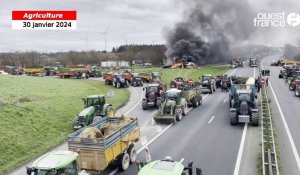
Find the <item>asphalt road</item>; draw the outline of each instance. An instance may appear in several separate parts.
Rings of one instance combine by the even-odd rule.
[[[299,126],[300,122],[300,97],[295,97],[294,92],[291,92],[288,88],[288,86],[284,79],[279,79],[278,76],[281,67],[274,67],[269,65],[274,59],[278,59],[279,56],[276,57],[269,57],[263,60],[262,64],[264,69],[270,69],[271,73],[269,80],[271,86],[269,86],[268,91],[269,96],[271,99],[271,104],[276,131],[279,141],[280,159],[282,166],[282,174],[292,175],[296,175],[300,174],[300,163],[298,151],[300,151],[300,136],[299,138],[300,128]],[[276,101],[277,98],[278,104]]]
[[[184,159],[184,164],[186,164],[191,160],[193,160],[195,166],[202,168],[204,175],[213,175],[220,174],[225,175],[240,174],[239,170],[252,169],[252,172],[256,172],[257,159],[250,165],[241,163],[245,159],[243,155],[244,151],[243,150],[245,142],[251,134],[247,134],[247,130],[252,126],[247,127],[243,124],[235,126],[230,126],[229,119],[228,94],[220,92],[218,89],[217,92],[206,97],[203,102],[203,105],[195,109],[193,109],[179,122],[167,130],[151,144],[148,146],[151,154],[152,160],[162,159],[169,155],[175,160],[179,161]],[[238,68],[230,71],[228,74],[242,76],[254,76],[254,72],[258,73],[254,68],[250,68],[245,65],[245,68]],[[136,166],[132,166],[125,172],[120,172],[117,174],[128,175],[138,174]],[[144,161],[145,159],[145,154],[139,154],[139,160]],[[255,128],[259,131],[259,126]],[[256,151],[259,150],[257,145]]]
[[[136,145],[141,152],[139,159],[144,160],[144,155],[141,147],[150,142],[149,148],[152,156],[152,160],[165,158],[165,156],[170,156],[175,160],[179,160],[184,159],[184,164],[193,159],[195,165],[203,169],[203,174],[210,175],[223,174],[221,175],[243,174],[240,172],[247,170],[255,172],[257,162],[250,161],[250,164],[243,162],[247,162],[247,158],[253,156],[252,154],[245,156],[249,146],[253,146],[251,139],[252,132],[249,132],[252,128],[242,124],[235,126],[230,126],[229,119],[228,94],[219,91],[211,95],[206,95],[204,100],[202,106],[191,110],[182,120],[171,127],[153,122],[152,118],[156,109],[144,111],[141,106],[141,98],[143,94],[141,87],[130,87],[131,96],[129,103],[118,111],[117,115],[123,114],[138,118],[141,126],[141,141]],[[248,67],[246,64],[245,67],[230,70],[227,75],[249,76],[253,76],[258,73],[256,69]],[[131,165],[127,172],[119,172],[113,167],[107,170],[107,173],[116,174],[133,175],[137,173],[136,166]],[[25,165],[9,174],[16,175],[25,174],[26,170]],[[67,145],[63,144],[53,150],[63,150],[67,149]]]

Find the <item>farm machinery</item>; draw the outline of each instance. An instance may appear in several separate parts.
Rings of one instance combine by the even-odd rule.
[[[258,66],[258,62],[257,58],[250,58],[249,61],[249,66],[252,67],[257,67]]]
[[[198,79],[200,79],[200,83],[202,86],[202,92],[208,92],[212,94],[216,89],[216,82],[214,78],[211,74],[203,74],[201,79],[201,77]]]
[[[182,118],[183,115],[184,117],[187,113],[188,105],[186,99],[184,98],[181,90],[175,88],[169,89],[171,90],[166,91],[165,99],[164,101],[159,108],[159,110],[156,116],[154,116],[154,120],[157,122],[166,123],[176,123],[176,121],[180,121]]]
[[[132,78],[131,85],[135,87],[138,86],[143,86],[143,82],[141,78],[138,73],[132,73],[131,76],[132,74]]]
[[[112,85],[117,88],[126,87],[128,87],[129,83],[127,80],[125,80],[124,76],[121,74],[115,74],[114,79],[113,77]]]
[[[229,98],[230,113],[229,116],[231,125],[235,125],[239,123],[249,123],[252,125],[257,126],[259,123],[259,111],[257,107],[256,100],[257,97],[256,92],[255,83],[255,79],[251,77],[250,78],[246,77],[237,77],[234,82],[231,83]]]
[[[98,121],[103,117],[105,116],[110,117],[114,117],[115,113],[115,112],[111,104],[107,104],[105,101],[105,96],[103,95],[91,95],[83,99],[84,103],[84,107],[85,109],[80,112],[74,119],[73,121],[73,125],[72,125],[74,130],[77,130],[86,126],[90,125],[90,124]]]
[[[190,84],[192,84],[192,80],[191,79],[187,81],[186,81],[181,77],[176,77],[175,79],[170,82],[170,88],[176,88],[183,85],[188,84],[192,85]]]
[[[153,84],[148,84],[147,87],[143,88],[143,89],[145,92],[145,96],[142,100],[142,108],[143,110],[147,110],[150,107],[154,107],[159,108],[163,101],[164,101],[164,96],[165,88],[162,84],[158,84],[157,83]]]

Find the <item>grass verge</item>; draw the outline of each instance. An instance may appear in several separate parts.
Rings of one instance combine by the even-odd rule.
[[[0,174],[8,170],[21,164],[26,160],[31,159],[62,142],[72,131],[71,123],[75,115],[83,109],[83,105],[82,98],[92,94],[106,94],[110,90],[111,86],[105,86],[103,82],[86,80],[69,80],[49,78],[32,77],[22,76],[0,76],[0,124],[2,128],[0,131]],[[125,104],[129,99],[129,91],[126,89],[114,89],[116,95],[111,98],[107,98],[107,102],[112,103],[116,108]]]

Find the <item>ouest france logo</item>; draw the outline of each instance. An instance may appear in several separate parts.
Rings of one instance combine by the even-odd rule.
[[[257,13],[256,17],[253,19],[254,27],[287,27],[285,26],[295,27],[299,25],[300,23],[300,14],[295,12],[289,13],[284,12],[281,12],[277,13]]]

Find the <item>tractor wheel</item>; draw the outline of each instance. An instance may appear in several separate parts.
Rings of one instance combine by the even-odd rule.
[[[78,122],[79,116],[75,116],[73,120],[72,126],[75,131],[74,127],[78,125]]]
[[[105,84],[108,85],[109,85],[109,81],[107,80],[105,80]]]
[[[156,103],[156,106],[158,110],[159,108],[160,107],[162,103],[161,99],[158,99]]]
[[[192,104],[193,108],[195,108],[199,106],[199,103],[197,98],[196,96],[193,100]]]
[[[176,108],[175,111],[176,120],[179,121],[181,121],[182,117],[182,110],[180,108]]]
[[[236,125],[238,123],[238,119],[236,111],[230,111],[230,124],[232,125]]]
[[[105,113],[108,118],[115,117],[115,112],[112,106],[110,106],[107,108]]]
[[[112,84],[115,88],[116,87],[116,83],[114,82],[112,82]]]
[[[121,86],[119,82],[118,82],[116,86],[117,88],[121,88],[119,87]]]
[[[188,105],[186,104],[182,109],[182,115],[185,116],[186,116],[188,109]]]
[[[251,115],[250,125],[251,124],[253,126],[258,126],[259,122],[259,114],[257,112],[253,112]]]
[[[122,170],[124,171],[128,169],[130,162],[130,157],[128,153],[122,153],[119,158],[119,165],[121,169]]]
[[[283,76],[279,74],[278,78],[281,78],[279,79],[283,78]]]
[[[294,91],[296,89],[294,85],[295,84],[291,84],[290,83],[289,88],[290,91]]]
[[[92,123],[100,122],[99,121],[103,118],[100,116],[94,116]]]
[[[130,163],[135,163],[137,159],[137,152],[134,145],[135,144],[131,144],[127,150],[127,152],[129,155],[130,159]]]
[[[146,99],[143,99],[142,102],[142,108],[143,110],[147,110],[148,108],[148,104]]]
[[[199,106],[202,105],[202,97],[199,95],[198,99],[197,97],[198,101],[198,104]]]
[[[133,86],[136,87],[137,85],[137,84],[134,80],[133,82]]]
[[[300,97],[300,90],[298,89],[295,90],[295,95],[296,97]]]

